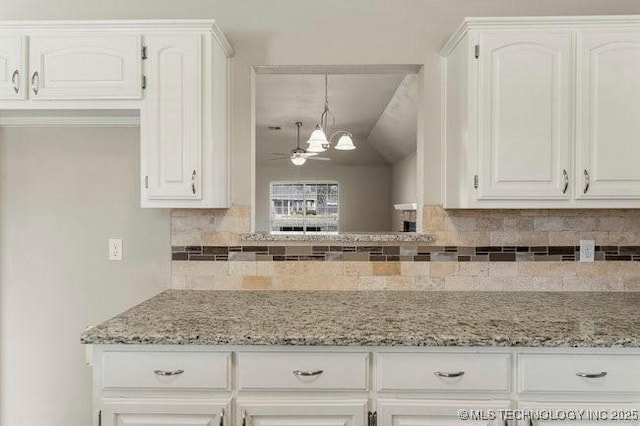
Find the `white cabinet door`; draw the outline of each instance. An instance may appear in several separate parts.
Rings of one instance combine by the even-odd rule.
[[[469,426],[504,425],[504,421],[500,421],[501,414],[499,410],[507,409],[511,404],[507,401],[476,401],[472,400],[466,401],[431,401],[415,400],[379,400],[377,414],[378,426]]]
[[[517,426],[528,426],[533,425],[537,426],[566,425],[583,426],[592,425],[605,426],[609,425],[636,426],[640,425],[638,418],[638,411],[640,404],[600,403],[574,403],[568,402],[563,404],[542,402],[520,402],[518,412],[530,415],[525,419],[518,419]]]
[[[288,425],[303,426],[365,426],[367,418],[367,400],[347,401],[317,401],[280,401],[238,402],[236,425],[255,426],[284,426]]]
[[[141,128],[143,207],[147,206],[145,202],[156,200],[201,200],[202,152],[203,139],[202,124],[202,42],[200,34],[163,34],[147,36],[145,40],[148,47],[148,59],[146,63],[147,86],[141,111]]]
[[[541,31],[537,32],[503,31],[479,33],[479,128],[478,199],[483,200],[568,200],[570,196],[568,182],[571,171],[569,162],[571,101],[570,73],[572,44],[570,32]]]
[[[224,426],[231,425],[228,421],[229,415],[229,404],[225,402],[206,400],[138,399],[123,399],[107,399],[103,404],[101,419],[103,426]]]
[[[29,37],[29,83],[30,97],[37,100],[78,99],[122,99],[141,98],[141,36],[136,34],[90,33],[70,33],[52,32],[47,34],[37,34]]]
[[[0,37],[0,99],[6,100],[17,99],[25,99],[27,91],[25,88],[26,54],[26,39],[22,36],[4,35]]]
[[[579,35],[579,126],[577,138],[577,144],[576,197],[584,199],[640,199],[640,31],[619,31],[615,32],[585,31]]]

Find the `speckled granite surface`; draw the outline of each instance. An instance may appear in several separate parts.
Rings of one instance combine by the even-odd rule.
[[[82,343],[110,344],[311,345],[368,346],[476,346],[573,347],[640,347],[640,293],[589,293],[453,292],[250,292],[168,290],[84,333]]]
[[[328,234],[298,234],[273,234],[260,232],[258,233],[246,233],[240,235],[240,241],[250,242],[319,242],[372,243],[414,242],[432,243],[434,239],[431,235],[405,232],[392,233],[350,233]]]

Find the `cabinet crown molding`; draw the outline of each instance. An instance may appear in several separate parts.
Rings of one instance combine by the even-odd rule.
[[[570,30],[572,29],[595,28],[627,28],[634,27],[640,29],[640,15],[596,15],[592,16],[547,16],[513,17],[466,17],[458,28],[445,44],[440,52],[440,57],[445,57],[449,55],[462,38],[468,31],[488,29],[495,30],[513,30],[562,28]]]
[[[213,19],[162,19],[158,20],[34,20],[25,21],[15,20],[0,20],[0,34],[4,31],[46,31],[50,30],[63,31],[95,31],[126,30],[163,31],[170,30],[207,31],[211,32],[218,43],[228,57],[232,57],[235,53],[233,48]]]

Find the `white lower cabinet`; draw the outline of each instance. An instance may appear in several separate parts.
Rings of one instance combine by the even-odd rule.
[[[503,425],[505,423],[500,421],[500,410],[507,410],[510,406],[510,401],[460,400],[443,400],[388,399],[390,400],[378,400],[377,419],[378,426],[433,426],[456,425],[465,426]]]
[[[100,417],[101,426],[226,426],[230,410],[229,401],[204,400],[159,399],[116,398],[104,400]]]
[[[544,426],[548,424],[599,425],[618,424],[640,426],[640,350],[567,348],[409,348],[267,347],[185,346],[104,345],[92,347],[95,419],[93,426],[467,426]]]
[[[368,418],[367,407],[367,399],[362,399],[349,401],[344,399],[326,400],[319,399],[303,400],[296,400],[294,396],[285,401],[271,401],[267,400],[257,401],[239,401],[237,405],[236,425],[247,426],[282,426],[286,425],[305,426],[365,426]]]

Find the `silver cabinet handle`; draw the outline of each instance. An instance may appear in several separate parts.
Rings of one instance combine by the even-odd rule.
[[[306,377],[316,376],[322,374],[323,372],[323,370],[310,371],[304,371],[296,370],[292,372],[294,373],[293,374],[297,376]]]
[[[607,372],[603,371],[602,372],[594,373],[577,372],[576,374],[578,377],[587,378],[602,378],[606,376],[607,374]]]
[[[220,421],[219,426],[224,426],[224,422],[225,410],[223,407],[221,410],[220,417]]]
[[[247,415],[246,410],[243,410],[242,413],[242,426],[247,426]]]
[[[32,76],[31,81],[32,89],[35,95],[37,95],[39,90],[39,75],[38,71],[35,71]]]
[[[434,374],[439,377],[443,377],[450,378],[460,377],[464,375],[465,373],[464,371],[450,372],[445,372],[438,371],[434,372]]]
[[[192,173],[191,180],[191,185],[192,193],[195,194],[196,194],[196,170],[194,169]]]
[[[11,79],[15,93],[18,94],[20,89],[19,84],[19,70],[16,69],[13,74]]]
[[[590,177],[588,171],[585,169],[583,173],[584,175],[584,180],[585,184],[584,186],[583,193],[585,194],[588,192],[590,184]]]
[[[566,169],[563,169],[562,173],[563,177],[564,186],[563,187],[562,193],[565,194],[567,192],[569,184],[569,178]]]
[[[171,371],[160,370],[156,370],[155,369],[154,374],[161,376],[172,376],[179,375],[184,373],[184,370],[180,369]]]

